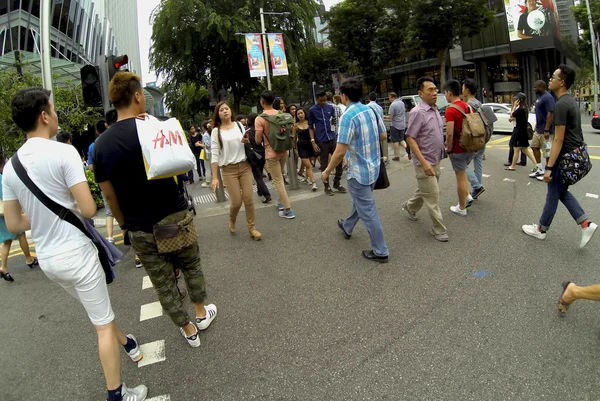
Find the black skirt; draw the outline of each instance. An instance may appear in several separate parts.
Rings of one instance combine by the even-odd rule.
[[[302,159],[307,159],[312,158],[316,156],[311,142],[306,140],[299,139],[298,142],[297,148],[298,152],[298,156]]]

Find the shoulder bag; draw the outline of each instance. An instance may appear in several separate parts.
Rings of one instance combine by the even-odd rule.
[[[93,242],[97,249],[99,259],[106,277],[106,283],[109,284],[114,280],[115,276],[109,254],[107,250],[107,245],[102,243],[93,235],[86,228],[83,222],[70,210],[62,206],[51,199],[45,194],[39,188],[31,179],[20,161],[17,152],[10,159],[17,175],[20,179],[39,201],[62,220],[66,221],[77,228]],[[114,247],[112,244],[107,244]]]
[[[568,185],[574,185],[582,179],[588,174],[592,167],[586,144],[583,145],[571,151],[567,152],[561,156],[558,162],[558,168],[562,176],[563,182]]]

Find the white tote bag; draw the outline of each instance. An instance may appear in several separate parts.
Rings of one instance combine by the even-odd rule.
[[[165,121],[161,121],[149,115],[145,120],[136,119],[138,136],[142,151],[148,180],[162,179],[171,177],[188,172],[194,168],[195,164],[195,158],[190,148],[187,137],[178,120],[174,118]]]

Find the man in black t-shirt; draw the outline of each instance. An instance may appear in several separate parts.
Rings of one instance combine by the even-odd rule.
[[[96,179],[105,195],[115,218],[131,241],[132,245],[148,274],[163,308],[192,347],[197,347],[201,344],[197,331],[207,329],[218,311],[213,304],[204,306],[205,290],[204,276],[201,268],[197,240],[190,246],[174,252],[164,253],[159,252],[155,235],[157,228],[169,226],[178,231],[177,225],[185,219],[189,219],[186,200],[180,191],[174,178],[148,180],[137,132],[136,117],[145,112],[145,100],[139,77],[129,72],[118,72],[109,83],[109,96],[118,113],[118,120],[96,142],[94,153]],[[196,314],[195,323],[191,322],[181,300],[173,272],[174,268],[179,268],[183,271]]]
[[[569,191],[569,185],[564,181],[559,168],[559,160],[565,153],[574,151],[578,153],[586,149],[581,128],[581,117],[579,109],[575,100],[568,92],[575,80],[575,71],[562,63],[553,74],[549,86],[558,99],[555,106],[554,115],[554,127],[555,135],[546,168],[544,180],[548,185],[546,201],[539,224],[523,225],[522,229],[526,234],[542,240],[546,238],[546,232],[549,228],[557,209],[559,200],[563,203],[577,224],[581,226],[582,237],[580,243],[581,249],[590,241],[598,226],[590,221],[577,200]]]

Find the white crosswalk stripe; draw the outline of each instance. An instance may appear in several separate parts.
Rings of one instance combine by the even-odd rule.
[[[166,394],[168,395],[163,395],[151,398],[150,399],[146,399],[146,401],[171,401],[171,399],[170,395]]]
[[[161,340],[153,342],[139,345],[144,356],[143,359],[138,362],[138,366],[139,368],[166,360],[165,345],[165,340]]]
[[[142,291],[143,290],[154,287],[148,276],[144,276],[146,277],[143,277],[142,287]]]
[[[162,316],[163,314],[163,309],[161,304],[157,301],[149,304],[141,305],[140,312],[140,321],[143,321]]]

